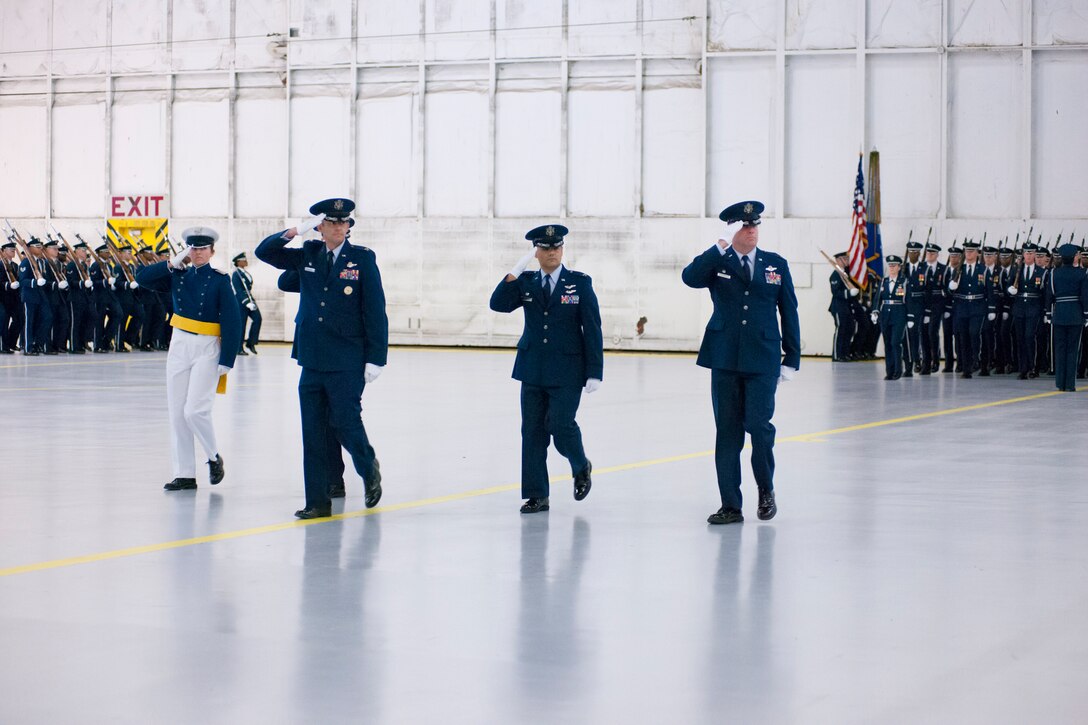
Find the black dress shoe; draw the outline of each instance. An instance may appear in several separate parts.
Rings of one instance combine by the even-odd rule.
[[[86,350],[82,348],[77,348],[70,350],[70,354],[85,354]]]
[[[0,354],[14,354],[14,350],[0,349]]]
[[[149,343],[145,343],[138,348],[142,351],[149,352],[153,352],[153,346]]]
[[[253,344],[247,343],[246,346],[249,349],[252,354],[257,355],[258,353],[256,348],[256,344]]]
[[[43,353],[46,355],[57,355],[59,354],[57,350],[49,349],[51,350],[47,350]]]
[[[902,377],[907,378],[911,378],[913,377],[913,373],[909,367],[908,367],[902,375]]]
[[[116,352],[121,353],[128,353],[131,351],[123,345],[117,349]]]
[[[777,512],[777,507],[773,490],[761,490],[759,492],[759,501],[757,511],[757,515],[760,520],[769,520],[773,518]]]
[[[194,489],[198,488],[195,478],[175,478],[174,480],[164,485],[164,490],[172,491]]]
[[[887,381],[894,380],[895,378],[892,374],[887,374],[884,376],[884,380]]]
[[[1034,379],[1039,377],[1039,373],[1034,371],[1032,371],[1028,373],[1028,378],[1033,379]]]
[[[332,516],[331,506],[321,508],[317,507],[311,507],[296,511],[294,515],[300,519],[312,519],[328,517]]]
[[[709,524],[719,525],[743,522],[744,518],[740,511],[733,509],[727,509],[724,506],[715,513],[710,515],[707,520]]]
[[[548,497],[544,497],[542,498],[530,498],[521,506],[520,511],[523,514],[530,514],[549,510],[550,506]]]
[[[921,371],[921,363],[915,363],[914,366],[914,370],[912,370],[916,373],[920,373]]]
[[[940,367],[939,363],[934,363],[930,369],[931,373],[935,373],[939,372],[940,368]]]
[[[591,478],[592,464],[587,459],[587,466],[574,478],[574,500],[579,501],[584,500],[590,491],[592,484]]]
[[[221,455],[217,454],[215,460],[208,460],[210,484],[215,485],[219,483],[223,480],[225,474],[224,465]]]
[[[41,354],[33,349],[32,351],[26,352],[25,351],[24,356],[37,356]]]
[[[940,371],[943,373],[950,373],[954,372],[952,367],[947,365]]]
[[[984,369],[979,372],[979,376],[982,377],[987,377],[991,375],[990,371],[988,369]]]
[[[240,348],[237,354],[237,356],[248,356],[249,354],[250,353],[246,352],[244,348]]]
[[[972,374],[970,371],[966,371],[962,373],[962,378],[967,379],[972,379]]]
[[[329,494],[330,498],[344,498],[346,494],[345,486],[343,481],[341,481],[337,484],[333,484],[330,488]]]
[[[1018,380],[1027,380],[1028,378],[1028,374],[1022,372],[1018,374]]]
[[[957,363],[955,367],[955,372],[959,373],[963,372],[963,368],[962,363]]]
[[[895,373],[892,377],[893,380],[897,380],[901,379],[902,375],[901,373]]]
[[[110,352],[108,349],[100,348],[95,348],[92,352],[99,354],[106,354]]]
[[[382,496],[381,477],[379,461],[375,458],[372,465],[369,473],[364,481],[365,491],[365,504],[367,508],[373,508],[378,504]]]

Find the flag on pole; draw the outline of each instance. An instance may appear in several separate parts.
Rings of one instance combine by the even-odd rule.
[[[866,266],[867,262],[867,219],[865,201],[865,189],[862,165],[863,154],[859,154],[852,215],[852,235],[848,250],[848,262],[847,271],[849,275],[861,288],[865,289],[867,282]]]
[[[868,243],[866,259],[868,268],[879,278],[884,277],[881,231],[880,233],[881,214],[880,191],[879,152],[875,149],[870,153],[867,204],[867,237]]]

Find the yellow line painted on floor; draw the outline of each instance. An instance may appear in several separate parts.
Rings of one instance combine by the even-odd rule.
[[[239,538],[299,528],[316,524],[423,507],[516,490],[520,485],[515,483],[476,489],[458,493],[337,514],[327,518],[291,521],[210,535],[127,548],[0,569],[0,577],[53,569]],[[822,431],[779,438],[777,442],[817,442],[826,437],[943,416],[969,412],[987,408],[1020,403],[1060,395],[1060,391],[1048,392],[894,418]],[[711,456],[713,451],[697,452],[594,469],[596,475],[632,470]],[[566,481],[570,476],[552,476],[551,482]]]

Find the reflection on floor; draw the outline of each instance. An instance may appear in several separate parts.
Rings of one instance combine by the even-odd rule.
[[[584,398],[579,418],[596,476],[587,501],[573,502],[565,461],[552,458],[553,506],[548,514],[520,516],[518,396],[508,352],[396,349],[382,378],[366,390],[364,415],[385,473],[383,508],[364,516],[361,483],[350,473],[344,518],[301,526],[290,514],[303,503],[295,367],[285,347],[264,346],[257,357],[242,358],[214,412],[228,478],[213,490],[202,467],[197,491],[163,493],[170,471],[161,354],[40,362],[10,356],[0,362],[5,458],[0,470],[0,683],[0,722],[220,723],[265,722],[511,723],[1072,722],[1088,718],[1088,623],[1088,496],[1083,487],[1088,409],[1081,394],[1053,394],[1053,380],[961,379],[946,375],[884,383],[881,365],[805,361],[798,379],[780,389],[776,419],[779,516],[768,524],[756,521],[754,487],[746,470],[746,524],[708,528],[704,518],[716,509],[708,375],[690,356],[608,356],[602,391]]]

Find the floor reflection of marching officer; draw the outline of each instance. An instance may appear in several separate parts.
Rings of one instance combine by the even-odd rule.
[[[171,424],[174,479],[163,487],[169,491],[196,489],[194,440],[199,442],[206,455],[211,485],[219,484],[224,479],[224,462],[218,447],[212,420],[212,408],[217,391],[225,392],[225,377],[234,364],[240,332],[240,318],[228,277],[210,265],[218,233],[208,227],[191,227],[181,234],[187,246],[169,262],[160,262],[140,269],[137,274],[138,284],[172,294],[175,312],[170,323],[176,328],[166,360],[168,406]]]
[[[529,514],[550,510],[550,487],[547,465],[549,441],[553,442],[556,450],[568,460],[571,468],[575,501],[583,500],[590,492],[592,466],[585,453],[580,429],[575,419],[583,390],[588,394],[598,389],[603,378],[603,340],[599,307],[590,276],[562,265],[564,238],[569,229],[560,225],[544,225],[529,231],[525,236],[534,246],[497,285],[490,299],[490,309],[506,314],[522,307],[524,314],[524,329],[518,344],[512,377],[521,382],[522,454],[521,494],[525,500],[520,513]],[[528,272],[526,268],[534,256],[541,266],[538,272]]]
[[[762,520],[772,519],[777,511],[773,482],[775,429],[772,423],[778,381],[789,381],[800,367],[800,332],[796,297],[787,261],[779,255],[758,248],[760,216],[765,206],[759,201],[744,201],[725,208],[718,217],[727,224],[743,223],[730,242],[721,239],[693,260],[682,272],[683,282],[690,287],[709,289],[714,311],[707,325],[696,364],[711,369],[711,395],[716,427],[715,461],[721,508],[707,519],[711,525],[743,522],[740,455],[747,431],[752,443],[751,465],[759,493],[757,516]]]
[[[1062,266],[1051,271],[1044,290],[1045,298],[1044,307],[1052,313],[1054,344],[1055,382],[1058,390],[1074,393],[1081,334],[1088,322],[1088,278],[1078,262],[1079,248],[1072,244],[1064,244],[1058,250],[1063,262]]]

